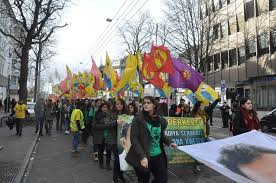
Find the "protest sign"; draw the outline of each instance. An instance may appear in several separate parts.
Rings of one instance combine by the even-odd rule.
[[[165,132],[165,135],[171,138],[173,142],[180,146],[195,144],[204,142],[205,141],[204,136],[204,126],[203,121],[199,118],[187,118],[171,117],[167,117],[168,124],[167,128]],[[175,148],[173,149],[169,147],[165,147],[166,155],[167,153],[168,162],[170,166],[181,166],[189,164],[193,164],[197,162],[196,161],[188,155]]]

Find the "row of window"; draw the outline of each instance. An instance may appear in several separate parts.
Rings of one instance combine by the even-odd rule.
[[[208,72],[222,68],[231,67],[235,65],[239,65],[243,63],[245,63],[246,59],[245,47],[241,47],[236,49],[236,48],[229,50],[223,51],[225,52],[218,53],[208,58],[206,66],[207,66],[207,70]]]
[[[265,13],[272,10],[276,9],[276,0],[246,0],[245,2],[244,9],[245,15],[245,19],[246,21],[251,18],[257,16],[258,16],[263,13]]]
[[[245,0],[244,9],[245,15],[244,17],[245,21],[253,17],[258,16],[263,13],[276,9],[276,0]],[[214,12],[220,9],[225,5],[230,4],[230,0],[210,0],[211,7],[205,7],[205,15],[206,17],[210,15],[211,12]],[[203,14],[201,10],[200,12],[200,19],[204,18],[203,17]]]
[[[236,48],[219,53],[209,57],[207,61],[207,71],[211,71],[219,69],[223,69],[227,67],[231,67],[235,65],[239,65],[243,63],[245,63],[246,59],[257,55],[257,49],[258,51],[258,56],[261,56],[269,53],[269,49],[271,53],[272,53],[276,51],[276,30],[269,33],[263,33],[256,38],[250,39],[246,41],[246,49],[245,47],[241,47],[237,49]]]
[[[206,3],[205,6],[206,6],[205,9],[205,15],[206,17],[210,15],[212,11],[213,12],[214,12],[220,9],[224,6],[228,4],[230,4],[230,0],[208,0],[210,1]],[[204,18],[203,17],[202,11],[200,11],[200,19]]]
[[[243,30],[244,22],[242,19],[237,16],[234,16],[225,21],[214,25],[213,28],[213,38],[214,40],[225,37],[234,33],[239,32],[242,30]]]
[[[272,53],[276,51],[276,30],[275,30],[271,32],[265,32],[257,36],[257,40],[256,38],[252,38],[248,40],[247,39],[246,45],[247,57],[250,57],[257,56],[257,49],[258,51],[258,56],[261,56],[269,53],[269,45],[270,47],[270,52]]]

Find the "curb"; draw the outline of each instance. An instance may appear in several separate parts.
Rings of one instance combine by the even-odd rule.
[[[24,176],[25,171],[27,168],[30,161],[31,156],[36,144],[38,140],[39,135],[38,134],[35,138],[35,139],[32,143],[32,144],[27,153],[24,159],[21,167],[17,175],[16,176],[14,183],[21,183],[22,180]]]

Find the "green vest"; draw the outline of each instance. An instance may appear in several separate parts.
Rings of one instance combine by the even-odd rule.
[[[78,109],[74,109],[71,115],[70,126],[72,132],[76,132],[79,131],[77,125],[75,118],[77,113],[80,112],[80,123],[81,129],[84,129],[85,128],[84,123],[84,117],[82,111]]]

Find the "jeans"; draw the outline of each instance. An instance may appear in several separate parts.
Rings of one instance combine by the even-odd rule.
[[[53,122],[53,120],[46,120],[45,124],[46,134],[51,135],[52,128]]]
[[[65,122],[65,131],[69,131],[70,129],[70,121],[66,119]]]
[[[56,131],[60,131],[58,130],[62,131],[62,121],[59,119],[61,118],[60,113],[57,113],[56,116]]]
[[[39,129],[39,134],[42,134],[44,121],[44,117],[36,117],[36,133],[37,133]]]
[[[73,139],[72,144],[73,150],[77,150],[78,144],[79,144],[79,140],[81,135],[80,132],[73,132]]]
[[[139,183],[149,183],[150,177],[150,173],[152,173],[154,177],[154,181],[153,179],[151,183],[167,183],[168,179],[167,172],[167,165],[166,160],[163,154],[161,154],[150,158],[148,162],[149,162],[149,169],[145,169],[145,168],[141,166],[139,167],[135,167],[135,172]]]
[[[25,120],[26,119],[17,118],[16,121],[16,133],[17,135],[21,135],[22,134],[23,124]]]

